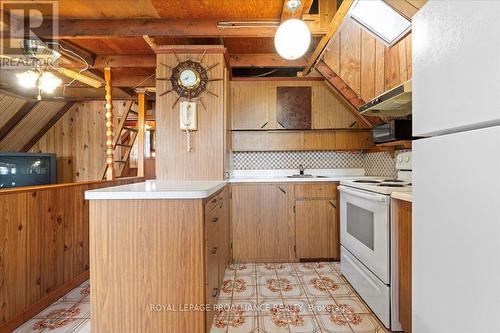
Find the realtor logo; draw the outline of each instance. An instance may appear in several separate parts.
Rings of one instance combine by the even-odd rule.
[[[3,60],[24,55],[23,41],[28,39],[31,40],[38,40],[42,39],[52,49],[57,50],[57,45],[51,42],[56,39],[58,32],[58,1],[8,1],[2,0],[1,5],[2,25],[0,33],[0,52],[2,56],[2,64],[6,65]]]

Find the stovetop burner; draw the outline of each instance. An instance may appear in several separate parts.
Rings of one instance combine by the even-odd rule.
[[[380,183],[382,184],[378,184],[378,186],[387,187],[404,187],[407,185],[402,184],[386,183]]]
[[[354,180],[353,182],[359,183],[372,184],[378,184],[382,182],[378,180]]]

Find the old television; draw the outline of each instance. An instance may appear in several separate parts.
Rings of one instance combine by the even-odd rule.
[[[56,155],[47,153],[27,153],[5,152],[0,152],[0,189],[16,187],[42,185],[52,184],[56,183]]]

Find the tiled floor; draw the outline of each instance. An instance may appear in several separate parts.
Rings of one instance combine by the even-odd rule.
[[[219,309],[216,313],[211,333],[234,333],[238,332],[253,333],[284,333],[347,332],[380,333],[386,331],[364,303],[340,274],[339,262],[323,263],[261,264],[233,264],[226,271],[218,302]]]
[[[16,330],[13,332],[18,333],[38,332],[53,333],[67,333],[71,332],[86,333],[90,333],[90,283],[87,281],[73,290],[57,301],[42,311]]]
[[[211,333],[234,333],[238,332],[251,333],[316,333],[345,332],[381,333],[386,331],[363,302],[340,274],[339,262],[325,263],[261,264],[233,264],[226,271],[218,302],[220,309],[215,316]],[[90,285],[87,281],[41,312],[14,332],[18,333],[23,332],[68,333],[72,332],[85,333],[90,332]]]

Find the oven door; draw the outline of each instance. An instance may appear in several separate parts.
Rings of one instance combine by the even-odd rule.
[[[390,274],[389,269],[390,265],[389,230],[389,222],[390,200],[389,196],[343,186],[339,186],[340,193],[340,230],[341,244],[349,251],[384,283],[389,285],[390,279]]]

